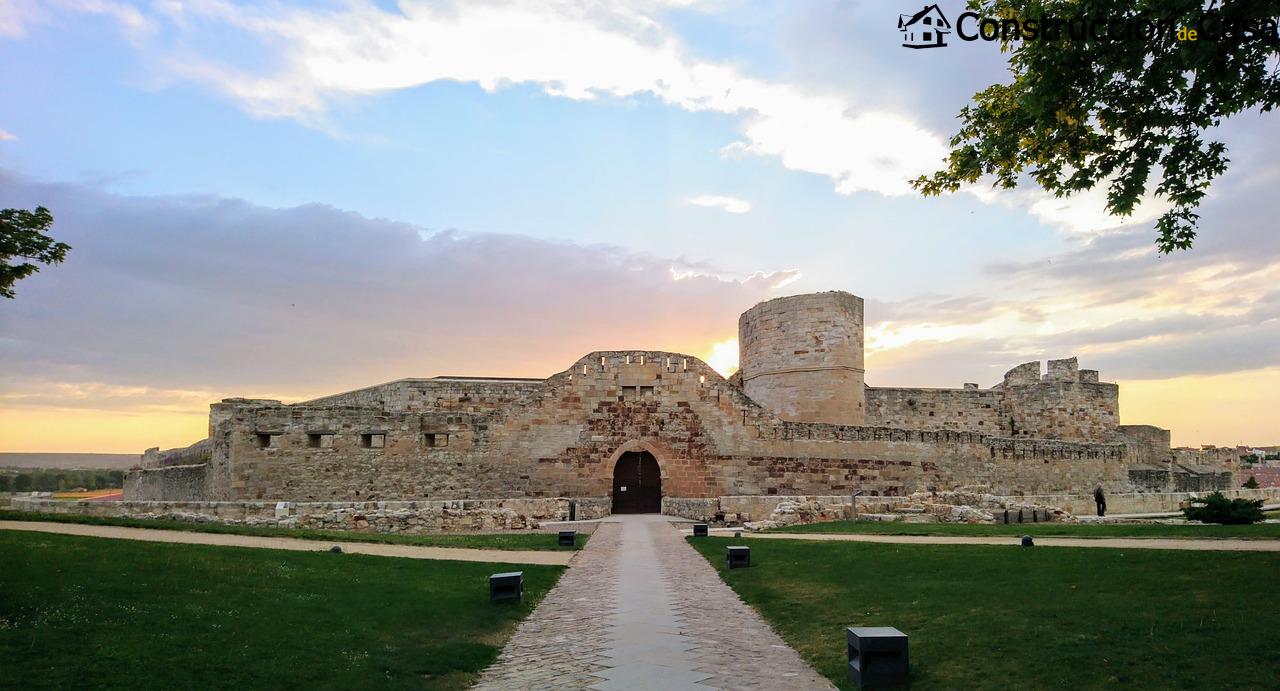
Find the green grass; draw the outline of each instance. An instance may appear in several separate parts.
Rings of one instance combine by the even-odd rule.
[[[557,547],[557,534],[536,532],[477,534],[434,534],[420,535],[327,530],[293,529],[190,522],[173,520],[102,517],[0,510],[0,520],[41,521],[199,532],[275,537],[288,537],[322,541],[364,542],[443,547],[476,548],[507,550],[548,550],[571,549]],[[578,533],[574,549],[581,549],[586,543],[589,535]]]
[[[560,567],[522,565],[527,591],[523,604],[488,602],[487,575],[511,569],[510,565],[387,558],[348,554],[306,553],[244,548],[162,544],[0,530],[0,688],[45,689],[85,688],[106,689],[431,689],[464,688],[493,660],[519,620],[528,614],[564,570]]]
[[[1087,537],[1240,538],[1280,539],[1280,524],[1257,524],[1250,526],[1208,525],[1115,524],[1107,525],[1088,525],[1053,523],[1006,525],[1000,524],[974,524],[834,521],[814,524],[785,526],[767,532],[802,533],[837,533],[960,536],[1016,536],[1021,535]]]
[[[895,626],[910,635],[911,689],[1164,689],[1275,688],[1280,682],[1280,657],[1270,652],[1280,595],[1273,585],[1280,570],[1280,554],[1268,553],[975,546],[898,545],[777,540],[750,540],[753,567],[725,571],[725,539],[689,539],[742,598],[761,612],[777,631],[825,676],[847,689],[844,629],[849,626]]]

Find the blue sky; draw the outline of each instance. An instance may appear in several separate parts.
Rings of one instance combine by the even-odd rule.
[[[0,204],[50,204],[75,252],[70,261],[23,283],[16,304],[2,306],[0,410],[14,425],[71,414],[199,416],[208,400],[225,395],[307,396],[395,377],[452,373],[545,375],[596,347],[667,347],[709,356],[715,343],[733,339],[737,312],[771,295],[841,288],[868,298],[869,383],[944,386],[993,381],[1017,362],[1076,354],[1137,392],[1126,412],[1168,415],[1235,381],[1280,383],[1276,288],[1280,267],[1274,236],[1275,117],[1245,114],[1222,129],[1235,163],[1204,208],[1203,241],[1183,257],[1157,257],[1151,227],[1159,199],[1123,225],[1098,213],[1096,197],[1054,201],[1034,188],[998,193],[983,188],[926,200],[907,190],[904,179],[931,169],[970,94],[1004,77],[1003,57],[988,43],[914,52],[898,46],[897,13],[919,9],[904,3],[812,2],[316,3],[0,1],[0,92],[15,96],[0,100]],[[1274,443],[1274,415],[1248,411],[1280,400],[1241,393],[1222,424],[1204,424],[1174,441]],[[394,336],[316,336],[314,320],[357,320],[362,299]],[[187,334],[224,343],[193,362],[153,343]],[[74,291],[87,286],[131,291],[105,303]],[[300,299],[319,294],[353,309],[347,316]],[[100,333],[100,349],[65,345],[87,333]],[[283,353],[332,340],[301,361]],[[1215,334],[1229,333],[1233,356],[1225,362]],[[379,281],[389,273],[406,277],[398,290]],[[294,323],[284,307],[315,310]],[[514,331],[521,313],[542,317]],[[211,270],[237,283],[204,280]],[[246,356],[263,365],[246,376]]]

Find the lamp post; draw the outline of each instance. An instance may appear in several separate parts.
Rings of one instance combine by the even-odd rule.
[[[856,498],[864,492],[860,490],[852,493],[851,496],[851,520],[855,523],[858,519],[856,502]]]

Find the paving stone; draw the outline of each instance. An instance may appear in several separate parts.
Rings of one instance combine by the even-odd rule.
[[[495,663],[482,674],[477,689],[660,689],[664,691],[711,689],[834,689],[785,644],[756,612],[744,604],[700,555],[689,547],[664,516],[616,516],[601,525],[553,590],[519,627]]]

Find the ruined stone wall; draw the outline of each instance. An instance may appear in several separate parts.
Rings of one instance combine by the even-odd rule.
[[[462,392],[437,411],[424,398],[392,410],[328,399],[293,405],[231,401],[216,405],[218,417],[207,474],[210,500],[365,501],[463,499],[508,496],[549,497],[597,497],[611,494],[613,465],[625,451],[649,451],[659,461],[663,496],[695,499],[731,495],[787,496],[839,494],[857,489],[878,497],[971,485],[989,486],[996,492],[1054,491],[1088,483],[1123,488],[1124,444],[1088,444],[1007,438],[979,433],[782,421],[697,359],[672,353],[634,351],[594,353],[538,386],[538,393],[490,410],[457,411]],[[408,400],[396,394],[366,392],[357,400]]]
[[[195,465],[181,465],[156,468],[134,469],[127,473],[124,482],[124,494],[131,499],[143,501],[154,500],[189,501],[206,499],[210,493],[206,463]]]
[[[1118,425],[1116,432],[1116,439],[1125,443],[1129,448],[1130,455],[1136,463],[1151,465],[1158,465],[1168,463],[1171,459],[1170,441],[1171,437],[1169,430],[1150,425]]]
[[[890,388],[867,387],[866,392],[867,424],[872,425],[910,429],[963,431],[994,435],[1008,435],[1001,425],[1002,391],[990,389]]]
[[[212,449],[212,442],[208,439],[203,439],[187,447],[161,450],[157,447],[148,449],[142,454],[141,465],[145,468],[153,468],[182,465],[195,465],[208,463],[211,457]]]
[[[740,363],[743,386],[747,395],[785,420],[800,420],[859,425],[865,420],[863,326],[863,299],[843,292],[828,292],[775,299],[759,304],[741,315],[739,322]]]
[[[1102,443],[1115,441],[1119,433],[1118,388],[1114,383],[1099,383],[1097,370],[1078,370],[1075,358],[1048,361],[1048,372],[1041,376],[1040,362],[1025,363],[1010,370],[997,388],[981,389],[975,384],[966,384],[963,389],[869,387],[866,391],[867,424],[931,430],[943,429],[1026,439],[1045,439]],[[1147,426],[1130,426],[1132,438],[1124,437],[1147,463],[1160,458],[1158,434],[1143,431]],[[1168,439],[1165,431],[1164,444],[1167,452]]]
[[[539,396],[546,385],[544,380],[471,377],[440,377],[429,379],[406,379],[304,402],[308,406],[373,407],[390,411],[432,411],[491,412],[513,404],[528,402]]]
[[[1036,438],[1104,442],[1113,439],[1119,423],[1118,385],[1098,382],[1098,372],[1091,370],[1079,370],[1075,357],[1048,361],[1048,371],[1043,377],[1039,377],[1039,362],[1025,363],[1007,372],[1003,384],[1002,427],[1007,435],[1016,438]]]
[[[609,514],[609,500],[601,498],[525,498],[451,501],[331,502],[310,503],[274,502],[128,501],[113,502],[15,498],[13,508],[26,511],[106,517],[126,517],[273,527],[420,534],[446,532],[471,532],[537,529],[544,522],[568,520],[570,502],[575,504],[575,517],[579,520],[599,519]]]

